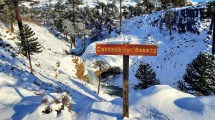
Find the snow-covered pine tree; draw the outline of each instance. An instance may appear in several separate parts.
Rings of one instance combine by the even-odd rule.
[[[105,63],[103,60],[98,60],[98,62],[97,60],[95,64],[97,64],[95,65],[99,67],[99,72],[98,70],[99,78],[98,91],[97,92],[99,95],[101,84],[101,73],[106,69],[105,66],[106,68]]]
[[[210,54],[206,54],[200,53],[197,58],[193,60],[190,64],[188,64],[185,75],[183,76],[183,80],[178,82],[177,84],[179,89],[184,91],[188,91],[189,92],[194,91],[201,95],[214,95],[215,93],[215,58],[214,56]]]
[[[147,13],[151,13],[154,9],[155,11],[155,5],[150,1],[152,0],[143,0],[142,3],[145,7],[145,11],[147,11]]]
[[[169,30],[169,35],[172,35],[172,28],[174,24],[176,21],[176,16],[175,18],[176,15],[174,11],[169,10],[169,11],[166,12],[165,15],[164,21],[168,30]]]
[[[29,26],[25,24],[24,26],[23,24],[23,30],[21,31],[19,31],[19,33],[17,37],[20,42],[17,42],[17,44],[21,49],[22,53],[26,56],[27,56],[28,60],[29,60],[30,70],[33,75],[33,70],[31,62],[31,55],[33,55],[33,53],[38,53],[42,52],[41,47],[41,46],[37,40],[37,39],[39,39],[34,37],[35,33],[33,31]],[[23,36],[22,38],[20,35],[21,33]]]
[[[122,12],[123,10],[122,15],[124,19],[128,19],[130,17],[128,16],[129,14],[128,6],[124,5],[123,7],[122,5]]]
[[[70,41],[71,47],[72,49],[74,45],[74,48],[76,46],[76,42],[74,41],[76,41],[75,36],[76,38],[77,34],[75,30],[74,25],[70,20],[66,19],[65,19],[62,24],[63,24],[64,31],[67,32],[67,33],[70,37]]]
[[[154,85],[156,85],[160,84],[160,81],[156,78],[156,74],[155,73],[151,67],[148,63],[144,64],[146,63],[141,63],[139,66],[138,70],[136,72],[135,76],[140,82],[136,85],[134,87],[135,90],[141,89],[145,89]]]

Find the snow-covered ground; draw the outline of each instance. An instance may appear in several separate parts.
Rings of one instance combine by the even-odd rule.
[[[102,43],[122,43],[126,42],[133,43],[137,43],[158,44],[158,56],[154,57],[134,56],[130,56],[130,79],[129,77],[130,87],[129,104],[130,118],[122,118],[122,98],[108,95],[102,92],[98,96],[96,87],[76,78],[76,70],[74,60],[77,57],[66,54],[66,51],[70,51],[70,47],[68,43],[55,37],[44,27],[28,23],[35,33],[43,47],[43,52],[32,56],[34,72],[34,75],[29,74],[28,61],[25,57],[18,53],[18,48],[15,43],[17,40],[12,40],[16,35],[6,32],[7,28],[0,22],[0,111],[1,115],[0,120],[6,120],[10,119],[17,120],[36,120],[59,119],[67,120],[71,119],[84,120],[97,120],[101,119],[106,120],[118,120],[122,119],[127,120],[141,119],[154,120],[179,120],[183,119],[194,120],[213,120],[215,116],[215,96],[202,97],[198,97],[176,90],[174,83],[182,79],[187,64],[191,62],[200,52],[209,52],[211,49],[210,40],[207,41],[208,22],[201,22],[200,27],[201,31],[200,35],[195,34],[188,32],[184,34],[179,34],[175,32],[170,36],[168,31],[162,30],[161,32],[158,28],[150,26],[149,23],[160,14],[159,12],[149,16],[147,15],[130,19],[123,22],[123,34],[119,36],[112,34],[113,37],[99,42]],[[131,88],[138,82],[134,76],[140,62],[146,62],[150,64],[156,73],[162,84],[162,85],[153,86],[145,90],[139,91],[135,91]],[[118,66],[122,68],[122,56],[97,56],[95,53],[95,43],[92,43],[87,49],[85,53],[78,59],[85,61],[85,67],[91,69],[93,63],[97,60],[101,59],[107,62],[108,66]],[[71,103],[71,111],[66,108],[59,113],[57,112],[62,104],[59,101],[65,94],[69,96]],[[122,87],[122,77],[120,76],[110,82]],[[41,112],[48,106],[54,110],[48,114]]]
[[[122,35],[118,36],[112,33],[113,38],[109,38],[102,41],[97,42],[98,43],[115,44],[119,43],[120,44],[124,43],[137,44],[158,44],[158,55],[155,57],[147,56],[130,56],[130,84],[132,85],[136,83],[136,79],[134,76],[141,62],[149,63],[152,67],[156,73],[158,79],[160,79],[161,83],[173,86],[177,81],[181,80],[185,72],[187,64],[188,64],[201,52],[211,52],[211,39],[208,40],[208,31],[210,24],[210,22],[203,21],[199,21],[200,25],[199,26],[200,34],[194,34],[190,32],[183,33],[179,34],[179,33],[175,31],[169,36],[169,30],[165,29],[161,30],[156,27],[151,26],[151,22],[157,18],[163,12],[158,12],[151,15],[145,15],[127,20],[124,21],[122,27]],[[117,66],[122,68],[122,56],[110,56],[104,55],[100,56],[96,56],[95,52],[95,48],[96,42],[95,42],[90,45],[82,56],[83,59],[86,59],[87,63],[91,64],[93,60],[93,62],[99,59],[104,60],[110,66]],[[117,84],[121,85],[120,83]]]

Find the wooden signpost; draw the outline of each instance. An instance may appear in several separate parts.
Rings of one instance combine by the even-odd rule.
[[[123,55],[123,116],[125,117],[129,117],[129,104],[128,100],[129,90],[129,81],[128,83],[129,75],[129,55],[136,55],[141,56],[139,55],[146,56],[157,56],[157,45],[153,45],[135,44],[96,44],[96,54],[99,55]]]

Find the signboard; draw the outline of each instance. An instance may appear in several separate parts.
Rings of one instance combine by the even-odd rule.
[[[157,56],[157,45],[152,45],[136,44],[96,44],[96,54],[99,55],[135,55],[152,56]]]
[[[132,44],[96,44],[96,54],[99,55],[123,55],[123,116],[125,117],[129,117],[129,100],[128,102],[129,95],[128,97],[129,91],[129,55],[136,55],[141,56],[139,55],[148,56],[157,56],[157,45],[150,45]]]

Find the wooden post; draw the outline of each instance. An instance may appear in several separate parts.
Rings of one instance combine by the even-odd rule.
[[[129,82],[128,80],[129,78],[129,55],[123,55],[123,117],[129,117],[129,104],[128,100],[129,92],[129,84],[128,86]]]

